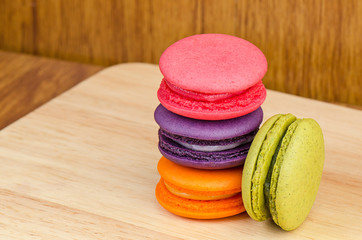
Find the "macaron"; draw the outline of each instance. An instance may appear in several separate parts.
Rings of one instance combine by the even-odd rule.
[[[241,117],[231,119],[216,121],[201,120],[184,117],[176,114],[159,105],[156,109],[154,115],[155,120],[160,127],[159,134],[159,149],[163,156],[176,163],[184,166],[202,169],[223,169],[242,165],[244,162],[251,143],[263,119],[263,112],[260,107],[248,114]]]
[[[256,110],[262,104],[266,97],[266,89],[261,81],[267,70],[267,62],[265,57],[261,51],[253,44],[243,39],[233,36],[222,34],[200,34],[181,39],[170,46],[162,53],[159,63],[160,70],[164,77],[157,94],[162,105],[169,110],[177,114],[191,118],[206,120],[220,120],[238,117],[249,113]]]
[[[212,171],[190,168],[181,166],[170,161],[164,157],[159,160],[158,167],[158,171],[161,176],[160,180],[156,187],[155,194],[160,205],[170,212],[179,216],[198,219],[211,219],[222,218],[235,215],[245,211],[242,201],[241,188],[242,168],[240,167]]]
[[[312,207],[315,200],[321,179],[324,162],[324,142],[321,128],[315,120],[311,119],[298,119],[291,114],[278,114],[267,120],[262,126],[256,135],[252,143],[244,165],[242,181],[243,200],[247,212],[249,216],[258,221],[262,221],[267,219],[271,216],[274,222],[283,229],[289,231],[295,229],[302,224],[307,217]]]

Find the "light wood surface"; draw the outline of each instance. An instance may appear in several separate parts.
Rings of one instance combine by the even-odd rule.
[[[87,63],[97,64],[107,66],[123,62],[140,62],[157,63],[162,52],[172,43],[187,36],[200,33],[224,33],[242,37],[258,46],[265,54],[268,60],[269,69],[264,82],[268,88],[311,98],[332,102],[351,104],[362,106],[362,46],[361,42],[362,30],[362,0],[335,1],[327,0],[222,0],[184,0],[180,1],[158,0],[110,0],[106,1],[92,0],[0,0],[0,49]]]
[[[0,50],[0,130],[4,127],[30,112],[44,103],[60,94],[103,68],[98,66],[73,62],[68,62],[59,60],[33,56],[24,54],[17,54]]]
[[[158,67],[150,64],[126,64],[110,67],[98,73],[4,129],[0,133],[0,199],[1,203],[0,226],[0,239],[356,239],[362,235],[361,225],[362,219],[361,191],[362,181],[362,136],[362,111],[360,111],[268,90],[267,101],[262,105],[266,118],[278,113],[292,113],[299,117],[311,117],[317,120],[323,129],[326,148],[326,160],[321,184],[316,201],[308,218],[300,228],[291,232],[284,232],[270,221],[256,222],[243,213],[236,216],[217,220],[192,220],[176,216],[163,209],[155,199],[154,190],[159,178],[156,168],[160,155],[157,148],[157,126],[153,118],[153,112],[158,104],[156,94],[161,78]]]

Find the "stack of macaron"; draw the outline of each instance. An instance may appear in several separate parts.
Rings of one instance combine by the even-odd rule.
[[[158,201],[165,209],[179,216],[201,219],[211,219],[231,216],[245,211],[241,191],[242,168],[252,142],[263,119],[263,112],[260,106],[266,98],[266,90],[261,80],[266,72],[267,66],[266,58],[258,48],[249,42],[236,37],[222,34],[201,34],[185,38],[173,44],[165,50],[160,59],[159,66],[164,77],[157,94],[161,103],[155,111],[154,117],[159,127],[159,150],[163,155],[158,164],[158,172],[162,176],[156,188],[156,197]]]

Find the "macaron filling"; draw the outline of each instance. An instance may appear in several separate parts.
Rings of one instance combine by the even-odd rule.
[[[197,151],[208,152],[222,151],[234,148],[241,145],[243,143],[235,143],[224,145],[215,145],[205,146],[193,144],[190,144],[183,142],[175,140],[177,143],[189,149]]]
[[[228,198],[232,197],[240,192],[227,193],[231,191],[221,192],[208,192],[192,191],[180,188],[173,185],[165,181],[164,182],[164,183],[168,191],[177,196],[188,199],[199,200],[219,200]]]

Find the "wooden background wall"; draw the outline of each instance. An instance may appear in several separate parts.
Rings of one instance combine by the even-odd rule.
[[[269,69],[264,79],[265,85],[269,88],[326,101],[352,104],[362,106],[362,0],[201,0],[109,0],[105,1],[95,0],[0,0],[0,49],[106,66],[124,62],[143,62],[158,63],[158,59],[165,48],[179,39],[193,34],[215,32],[235,35],[251,41],[263,51],[268,59]]]

